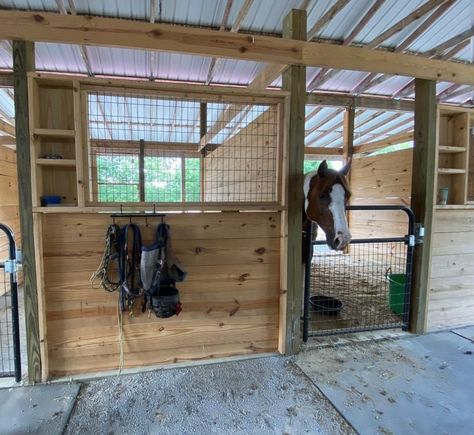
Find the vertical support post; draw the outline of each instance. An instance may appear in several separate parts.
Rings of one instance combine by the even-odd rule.
[[[41,378],[41,363],[37,283],[35,260],[35,248],[33,226],[30,145],[27,73],[35,70],[35,62],[34,43],[23,41],[13,41],[13,60],[14,82],[15,118],[17,157],[18,187],[20,211],[20,226],[22,242],[22,262],[24,289],[24,298],[28,364],[28,375],[30,382],[39,382]]]
[[[140,202],[145,202],[145,171],[144,167],[145,145],[145,141],[142,139],[140,139],[139,161],[139,194]]]
[[[344,163],[346,164],[352,159],[354,150],[354,140],[355,118],[355,106],[356,105],[352,104],[345,109],[343,122],[343,153]],[[348,210],[347,215],[348,225],[350,230],[351,224],[351,218],[352,212]],[[351,171],[348,172],[347,179],[350,186],[351,178]],[[350,245],[346,248],[345,252],[348,253],[350,252]],[[352,205],[352,199],[350,199],[348,204]]]
[[[207,131],[207,103],[201,101],[200,106],[200,139],[206,135]],[[204,202],[205,200],[205,196],[204,169],[205,147],[201,153],[200,162],[200,179],[201,201]]]
[[[298,352],[301,346],[301,323],[303,292],[302,239],[303,183],[304,140],[305,126],[306,76],[306,67],[291,65],[283,74],[283,89],[290,92],[288,112],[289,110],[287,165],[286,171],[287,201],[287,211],[284,215],[282,224],[286,231],[287,238],[286,242],[287,250],[281,255],[286,255],[286,269],[284,275],[286,279],[286,288],[281,289],[286,292],[286,304],[282,304],[280,323],[280,352],[287,354],[293,354]],[[289,39],[306,40],[307,34],[307,11],[294,9],[288,14],[283,23],[283,37]]]
[[[431,235],[435,196],[436,160],[437,120],[436,91],[436,81],[415,78],[414,146],[413,154],[412,187],[411,207],[416,217],[416,222],[421,224],[425,230],[424,243],[415,246],[413,262],[413,273],[411,302],[410,331],[422,334],[426,329],[431,253]]]

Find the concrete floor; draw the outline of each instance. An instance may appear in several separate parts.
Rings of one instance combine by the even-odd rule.
[[[344,339],[331,340],[335,345],[323,346],[320,341],[317,348],[304,351],[295,358],[268,357],[110,377],[77,384],[46,385],[0,391],[0,434],[34,433],[63,434],[156,434],[210,434],[353,434],[474,434],[474,327],[447,332],[420,336],[405,335],[390,339],[360,342]]]
[[[474,326],[453,331],[419,336],[407,336],[394,340],[370,341],[316,349],[301,353],[296,360],[297,365],[303,370],[356,430],[362,434],[474,434]]]

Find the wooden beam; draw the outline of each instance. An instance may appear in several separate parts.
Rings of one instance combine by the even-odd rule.
[[[15,137],[15,126],[9,123],[2,119],[0,119],[0,131],[1,131],[5,134],[12,137]]]
[[[289,117],[287,163],[286,169],[287,211],[282,213],[283,235],[287,235],[282,242],[282,289],[283,293],[281,303],[279,350],[283,353],[288,354],[297,353],[301,346],[301,323],[303,287],[302,248],[302,195],[303,177],[305,117],[306,89],[306,68],[302,66],[292,66],[283,73],[283,89],[290,92],[289,103]],[[292,10],[285,19],[283,25],[283,38],[306,40],[306,11],[298,10]]]
[[[307,40],[310,40],[316,37],[319,32],[348,4],[350,0],[337,0],[321,17],[311,28],[307,33]]]
[[[366,47],[369,48],[375,48],[379,46],[388,39],[390,38],[404,29],[409,25],[414,22],[418,20],[437,7],[447,0],[429,0],[393,25],[388,29],[379,35],[370,42]]]
[[[13,87],[13,73],[9,72],[0,71],[0,88],[3,87],[9,87],[7,88]]]
[[[427,79],[452,81],[458,83],[474,84],[473,66],[423,58],[406,54],[392,53],[364,48],[350,47],[257,35],[250,35],[164,24],[154,24],[143,22],[97,17],[65,15],[51,13],[2,10],[0,14],[0,39],[19,39],[37,41],[160,50],[209,56],[215,56],[272,63],[326,67],[412,76]]]
[[[336,148],[314,147],[305,147],[304,150],[305,155],[318,155],[333,156],[337,156],[341,157],[343,155],[343,151],[342,148]]]
[[[455,0],[449,0],[442,4],[425,20],[421,24],[399,45],[395,47],[394,52],[401,53],[407,48],[436,21],[454,4]],[[362,80],[356,88],[352,92],[356,94],[361,93],[391,78],[391,76],[383,75],[377,78],[377,74],[371,73]]]
[[[30,146],[30,138],[29,115],[27,73],[35,70],[35,59],[34,46],[33,42],[13,41],[13,50],[14,81],[15,109],[15,120],[17,155],[18,186],[21,236],[22,240],[22,263],[27,345],[28,365],[28,375],[30,382],[39,382],[41,378],[41,359],[37,286],[37,281],[35,261],[35,248],[33,226],[32,199]]]
[[[354,157],[361,156],[371,153],[380,149],[385,148],[389,146],[406,142],[413,140],[413,132],[406,132],[391,136],[388,138],[384,139],[354,146]]]
[[[356,37],[359,33],[366,25],[384,3],[386,0],[376,0],[375,2],[364,15],[361,19],[356,25],[348,36],[348,37],[344,39],[342,45],[350,45],[354,41]],[[318,73],[312,80],[307,87],[307,90],[310,92],[317,88],[320,85],[336,74],[337,74],[338,70],[330,70],[330,68],[322,68]]]
[[[435,180],[437,176],[436,165],[437,108],[436,103],[436,82],[417,79],[415,83],[415,116],[412,185],[412,192],[411,207],[415,214],[417,220],[424,228],[424,238],[423,243],[415,246],[413,262],[413,276],[412,283],[410,328],[411,332],[422,333],[426,331],[427,312],[429,292],[429,281],[431,265],[431,242],[432,226],[435,198]]]
[[[353,105],[359,108],[370,109],[377,109],[393,111],[405,111],[409,112],[414,110],[414,102],[411,100],[394,100],[390,98],[382,97],[377,97],[355,96],[341,94],[327,93],[307,93],[307,104],[341,107],[348,107]]]
[[[355,106],[351,106],[344,111],[343,133],[343,151],[344,161],[347,162],[352,158],[354,150],[354,141],[355,119]]]
[[[230,31],[233,32],[238,32],[240,28],[242,22],[246,16],[254,0],[246,0],[239,11],[236,20],[233,25]],[[232,6],[233,4],[233,0],[227,0],[227,1],[219,31],[226,31],[227,24]],[[208,72],[206,80],[206,84],[208,84],[212,81],[219,59],[214,57],[211,61]]]
[[[16,140],[14,137],[5,135],[6,136],[0,136],[0,145],[16,145]]]

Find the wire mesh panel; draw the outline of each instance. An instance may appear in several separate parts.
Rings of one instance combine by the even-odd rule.
[[[16,274],[12,272],[15,265],[15,246],[12,232],[9,228],[0,223],[0,377],[14,377],[18,383],[21,378],[19,330],[18,301],[17,291]]]
[[[323,240],[313,241],[308,260],[306,274],[307,281],[305,291],[305,308],[304,337],[311,336],[389,328],[404,327],[408,325],[413,245],[414,245],[413,220],[411,210],[395,206],[394,210],[403,209],[409,213],[409,230],[407,235],[399,237],[363,239],[353,240],[347,252],[330,251]],[[378,210],[387,210],[387,206],[383,207],[374,206],[370,207],[359,206],[352,209]]]
[[[278,199],[279,125],[278,104],[269,104],[221,102],[172,96],[87,92],[88,109],[89,201],[95,203],[174,203],[239,202],[276,203]]]

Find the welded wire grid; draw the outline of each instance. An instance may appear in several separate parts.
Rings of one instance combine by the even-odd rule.
[[[134,202],[157,203],[196,202],[277,202],[278,154],[278,105],[219,102],[165,96],[88,92],[89,174],[90,201],[101,203],[127,203]],[[206,122],[201,122],[201,113],[206,115]]]
[[[8,241],[3,232],[0,230],[0,377],[7,377],[14,376],[14,355],[13,332],[13,326],[11,300],[10,275],[5,272],[4,263],[8,258]]]
[[[309,303],[309,336],[400,327],[404,324],[403,319],[405,312],[408,308],[404,303],[405,287],[404,283],[407,278],[407,247],[404,242],[379,242],[377,243],[363,243],[350,245],[349,253],[338,253],[328,250],[326,246],[320,245],[315,246],[313,259],[311,267],[311,281],[310,292],[311,296],[326,296],[336,299],[342,303],[342,309],[337,313],[331,313]]]

